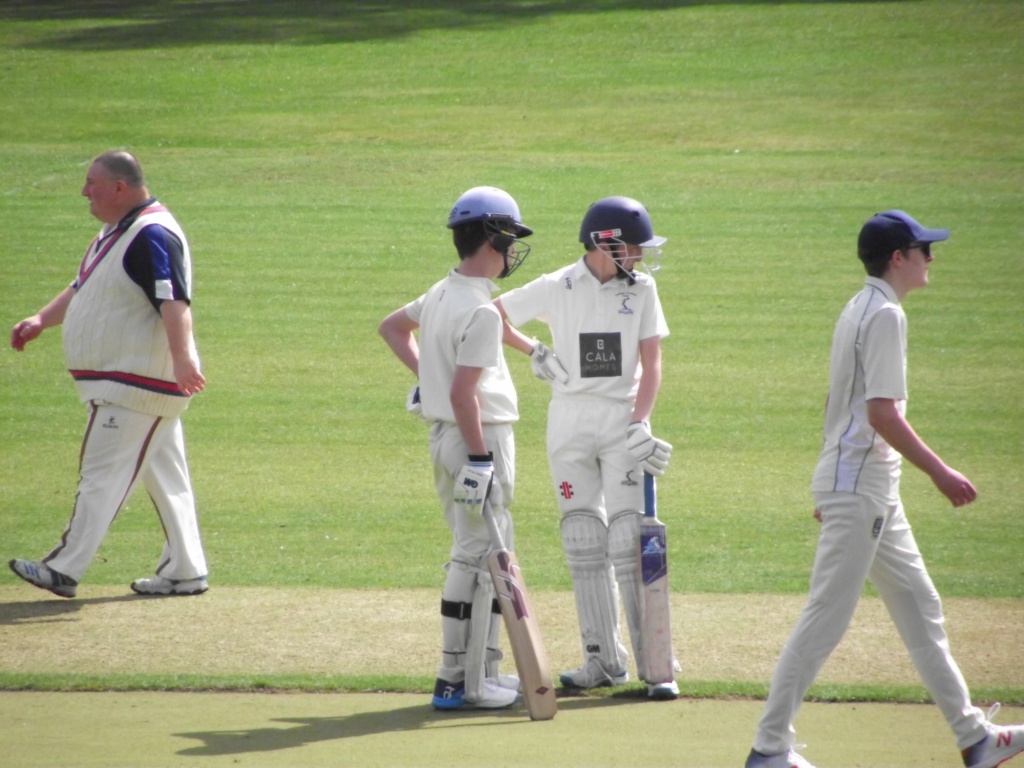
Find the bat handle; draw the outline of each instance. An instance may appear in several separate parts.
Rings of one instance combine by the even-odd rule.
[[[644,499],[645,503],[644,514],[645,517],[656,518],[656,485],[655,478],[652,474],[645,472],[644,477]]]
[[[483,503],[482,513],[489,530],[493,548],[497,550],[505,549],[503,540],[496,521],[494,518],[489,498],[486,498]]]

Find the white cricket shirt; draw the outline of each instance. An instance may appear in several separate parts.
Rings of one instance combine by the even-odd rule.
[[[618,401],[635,400],[641,372],[638,344],[642,340],[653,337],[665,338],[669,333],[653,278],[639,271],[634,284],[615,278],[603,284],[595,278],[582,259],[555,272],[540,276],[526,285],[503,294],[499,299],[511,324],[516,327],[536,318],[550,327],[554,352],[569,374],[567,383],[552,381],[553,397],[569,395],[590,394]]]
[[[829,392],[825,415],[823,448],[812,479],[812,492],[848,492],[866,495],[889,502],[898,501],[901,456],[882,439],[868,423],[866,403],[870,398],[896,399],[899,412],[905,414],[907,394],[906,379],[906,318],[893,288],[882,279],[868,277],[862,290],[850,300],[840,315],[834,330],[830,361]]]
[[[457,366],[483,368],[477,389],[483,424],[511,423],[518,419],[517,397],[503,353],[501,316],[491,302],[491,295],[499,287],[487,278],[466,277],[452,270],[449,275],[403,309],[408,317],[419,325],[419,382],[423,416],[429,420],[455,422],[449,395]]]

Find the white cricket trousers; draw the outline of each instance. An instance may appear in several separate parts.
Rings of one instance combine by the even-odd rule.
[[[627,511],[643,510],[643,473],[639,470],[636,460],[625,446],[625,436],[633,408],[633,402],[622,402],[594,396],[575,395],[554,398],[549,402],[546,435],[548,463],[561,515],[583,511],[600,518],[606,524],[617,514]]]
[[[823,517],[811,576],[808,600],[779,657],[753,746],[756,751],[770,755],[787,751],[795,742],[793,723],[804,696],[828,656],[841,640],[855,611],[865,579],[870,579],[884,602],[921,679],[953,731],[961,750],[985,737],[985,714],[971,704],[968,688],[950,651],[940,599],[928,574],[900,502],[886,503],[862,495],[845,493],[816,493],[813,501]]]
[[[452,561],[487,568],[487,558],[492,549],[490,533],[480,511],[470,511],[453,500],[455,479],[468,460],[467,447],[457,426],[450,422],[434,422],[428,437],[436,490],[453,540],[450,556]],[[484,424],[483,431],[485,446],[493,454],[494,478],[489,500],[491,509],[506,547],[514,551],[513,527],[510,510],[515,482],[515,446],[512,424]]]
[[[155,572],[168,579],[185,580],[207,576],[207,567],[200,539],[194,499],[186,461],[182,426],[179,418],[152,416],[101,401],[88,403],[89,415],[80,455],[80,478],[72,515],[58,545],[43,560],[54,570],[79,581],[94,557],[112,522],[140,481],[155,505],[165,536],[165,544]]]
[[[619,603],[621,595],[639,676],[644,676],[639,633],[639,589],[636,577],[639,514],[643,507],[643,473],[624,443],[634,403],[589,395],[554,396],[549,404],[546,437],[549,468],[561,517],[563,549],[572,579],[583,661],[596,658],[608,673],[617,674],[626,668],[628,658],[619,623]]]

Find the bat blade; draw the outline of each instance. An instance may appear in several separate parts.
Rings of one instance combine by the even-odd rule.
[[[537,620],[532,608],[516,555],[502,547],[490,555],[488,564],[520,681],[525,706],[531,720],[548,720],[553,718],[557,711],[556,695],[546,651]]]
[[[674,678],[674,656],[672,646],[669,595],[666,528],[656,515],[656,492],[654,476],[645,473],[645,512],[640,524],[639,551],[641,578],[640,604],[641,640],[649,683],[671,682]]]

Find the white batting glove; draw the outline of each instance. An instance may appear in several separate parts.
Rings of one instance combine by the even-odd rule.
[[[561,384],[568,381],[569,375],[554,353],[546,345],[538,341],[534,346],[530,354],[531,368],[532,373],[539,379],[545,381],[551,381],[558,380]]]
[[[627,429],[626,447],[630,452],[644,471],[656,476],[663,475],[672,451],[672,445],[667,442],[654,437],[651,433],[650,426],[647,421],[638,421],[630,424]]]
[[[470,455],[468,463],[463,466],[456,477],[453,498],[455,503],[467,506],[472,510],[482,511],[483,503],[487,498],[493,479],[494,471],[493,458],[491,454],[485,455]]]
[[[417,416],[422,416],[422,403],[420,397],[419,384],[417,383],[411,388],[407,397],[405,408],[410,413]]]

